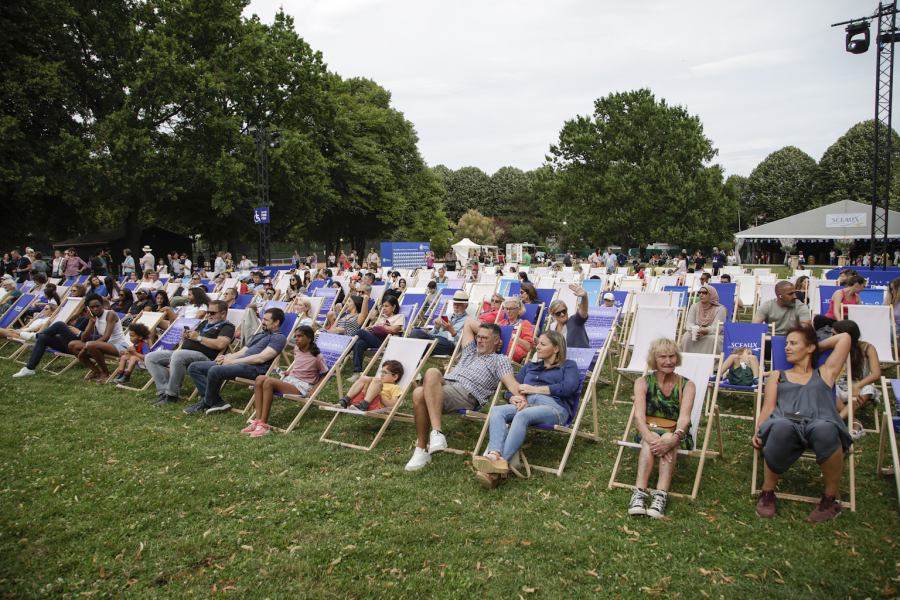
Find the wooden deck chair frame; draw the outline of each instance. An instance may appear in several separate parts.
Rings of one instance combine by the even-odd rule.
[[[693,500],[697,497],[704,467],[707,458],[725,457],[722,433],[717,407],[713,401],[711,413],[707,416],[704,411],[705,399],[709,393],[709,379],[714,367],[715,356],[710,354],[682,353],[682,367],[677,367],[675,372],[694,382],[696,390],[691,416],[691,430],[696,449],[688,451],[680,449],[676,452],[681,456],[685,456],[699,459],[691,493],[687,494],[668,491],[669,496]],[[615,487],[631,489],[634,485],[616,481],[625,448],[641,449],[641,444],[629,440],[635,418],[635,408],[633,404],[622,439],[615,442],[619,447],[617,458],[615,462],[607,489],[611,489]],[[718,451],[709,451],[709,445],[714,425],[717,433]],[[697,442],[701,428],[701,420],[706,416],[702,448],[697,450]]]
[[[706,412],[709,416],[712,405],[718,406],[718,398],[720,393],[726,393],[736,395],[751,395],[754,399],[752,416],[722,413],[720,411],[720,417],[725,417],[745,420],[756,421],[756,399],[762,392],[762,376],[756,386],[734,386],[722,384],[726,375],[722,367],[730,354],[726,345],[721,354],[716,357],[718,364],[715,374],[715,380],[711,404],[707,408]],[[759,365],[760,371],[764,371],[765,363],[765,354],[766,340],[771,334],[773,329],[772,325],[746,323],[735,323],[732,325],[753,325],[765,330],[761,335],[758,350]],[[719,322],[716,328],[716,337],[720,331],[724,331],[725,323]]]
[[[170,326],[169,330],[173,332],[179,332],[180,337],[180,331],[186,325],[192,327],[201,322],[199,319],[190,319],[180,318],[173,322]],[[125,389],[133,391],[146,391],[153,383],[153,378],[148,376],[148,380],[143,386],[139,388],[123,384],[117,384],[116,387],[120,389]],[[154,344],[151,348],[151,352],[160,349],[165,349],[161,344],[166,335],[164,333]],[[170,349],[173,351],[180,349],[184,340],[180,339],[176,345]]]
[[[8,322],[5,327],[7,329],[12,329],[17,322],[24,326],[22,319],[26,310],[33,307],[38,299],[38,295],[22,294],[0,317],[0,321],[15,315],[13,319]],[[0,344],[0,351],[8,345],[17,341],[7,337]],[[0,359],[6,359],[11,358],[22,349],[17,347],[15,351],[9,357],[0,356]],[[18,314],[10,312],[18,308]],[[54,313],[59,310],[58,307]]]
[[[352,352],[357,336],[351,337],[320,332],[316,336],[316,342],[321,345],[320,349],[326,349],[335,342],[339,341],[344,345],[342,349],[338,348],[338,355],[325,375],[320,379],[312,393],[308,395],[284,394],[282,398],[297,402],[303,405],[288,427],[284,429],[272,426],[269,428],[288,434],[294,430],[311,406],[332,406],[334,403],[318,400],[318,396],[324,389],[330,379],[335,378],[337,382],[339,396],[343,395],[340,373],[343,366]],[[250,402],[244,412],[246,413],[254,403],[254,397],[251,396]],[[248,422],[254,418],[256,413],[254,409],[248,418]],[[326,335],[328,339],[321,337]]]
[[[526,478],[530,477],[532,469],[561,476],[565,468],[576,438],[580,436],[595,441],[600,441],[596,392],[596,384],[603,361],[610,344],[611,334],[600,349],[589,349],[593,354],[594,372],[589,371],[590,365],[585,371],[586,376],[582,381],[582,386],[576,411],[568,426],[558,425],[552,427],[546,426],[529,426],[528,431],[555,432],[568,437],[565,449],[559,462],[555,467],[551,467],[530,463],[520,449],[519,454],[523,467],[526,472]],[[484,440],[489,431],[490,411],[496,405],[500,394],[496,394],[487,412],[481,434],[477,442],[473,455],[477,456]],[[590,433],[581,431],[581,425],[589,403],[591,407],[593,416],[593,429]],[[569,349],[569,354],[574,350],[585,351],[586,349]]]
[[[155,335],[155,331],[157,326],[164,317],[164,313],[152,312],[141,312],[138,318],[133,321],[128,327],[123,328],[123,332],[126,336],[132,325],[139,323],[147,326],[151,334],[151,340]],[[121,355],[115,355],[105,354],[104,358],[107,364],[111,366],[117,366]],[[110,377],[105,383],[110,383],[114,377]]]
[[[618,403],[618,394],[623,377],[633,382],[636,374],[643,372],[633,368],[629,368],[634,360],[645,360],[645,355],[652,340],[649,335],[643,335],[641,340],[635,341],[637,333],[638,318],[641,313],[646,315],[656,313],[655,318],[664,321],[670,317],[666,313],[671,313],[674,318],[674,325],[676,329],[678,316],[676,307],[668,306],[663,307],[655,306],[638,307],[634,320],[635,324],[628,333],[626,338],[620,341],[620,361],[614,394],[613,403]],[[660,331],[660,327],[656,324],[646,326],[642,324],[642,329],[641,333],[645,333],[644,329],[655,332],[655,336],[671,334],[671,339],[676,340],[677,329],[671,332]],[[625,360],[629,360],[627,367]],[[644,313],[640,312],[643,307]]]
[[[848,463],[850,501],[844,504],[850,507],[851,512],[856,512],[855,447],[855,442],[844,455]],[[757,485],[760,459],[762,452],[753,448],[753,456],[751,486],[751,496],[759,493],[760,489]],[[816,504],[820,502],[821,498],[781,492],[777,492],[777,499],[784,500],[798,501]],[[761,384],[757,399],[757,406],[755,412],[758,418],[754,420],[754,427],[752,431],[755,434],[759,427],[758,416],[761,410],[763,397],[763,385]],[[783,351],[784,343],[776,344],[777,337],[773,336],[772,340],[773,372],[775,369],[774,360],[777,352]],[[853,402],[848,402],[848,408],[847,421],[846,425],[849,431],[853,431],[852,425],[854,417]],[[852,380],[850,376],[850,355],[848,354],[844,368],[847,374],[847,381],[848,389],[852,388]],[[815,460],[815,455],[805,451],[799,460]],[[821,355],[819,365],[823,363],[826,357]],[[783,337],[778,336],[783,341]],[[779,480],[783,481],[784,477]]]
[[[378,362],[378,369],[383,361],[390,358],[401,360],[416,356],[420,357],[415,364],[415,368],[410,371],[404,367],[404,381],[400,398],[395,405],[388,410],[369,411],[363,412],[351,409],[344,409],[333,406],[320,406],[320,410],[334,412],[335,414],[326,429],[322,434],[319,441],[335,444],[345,447],[368,452],[372,450],[380,441],[388,427],[398,414],[398,409],[415,384],[416,377],[426,363],[436,344],[435,340],[422,340],[389,336],[366,367],[361,375],[366,376]],[[369,446],[358,445],[329,438],[328,436],[340,418],[344,414],[350,414],[360,418],[373,419],[381,419],[383,423]],[[391,344],[397,344],[397,350],[391,348]]]
[[[42,331],[54,323],[60,320],[67,322],[72,318],[78,315],[83,309],[85,305],[84,298],[70,298],[58,308],[54,316],[42,329]],[[59,353],[49,348],[46,350],[54,356],[47,364],[42,367],[43,370],[55,376],[58,376],[73,366],[77,359],[72,355]],[[30,342],[22,342],[22,347],[9,357],[17,362],[24,365],[27,361],[18,360],[27,350],[34,347],[34,344]],[[56,372],[52,371],[49,367],[55,362],[62,357],[67,357],[71,359],[68,365],[61,370]]]
[[[900,404],[897,400],[898,396],[897,391],[900,387],[900,380],[896,379],[890,380],[890,386],[886,377],[882,377],[881,382],[883,396],[886,407],[890,402],[889,388],[894,391],[894,409],[890,410],[886,409],[883,413],[876,471],[884,476],[893,476],[899,502],[900,500],[900,455],[898,455],[897,436],[893,426],[892,414],[896,413],[900,414]],[[886,443],[890,445],[891,465],[886,468],[884,465]]]

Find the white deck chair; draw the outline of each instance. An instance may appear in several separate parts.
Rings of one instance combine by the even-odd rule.
[[[709,380],[716,356],[709,354],[682,353],[682,365],[676,368],[675,372],[693,382],[695,386],[695,395],[692,407],[690,431],[694,444],[694,450],[677,450],[678,455],[699,458],[691,494],[669,492],[670,496],[696,499],[706,458],[724,456],[723,438],[717,408],[713,403],[711,415],[707,420],[702,448],[697,449],[701,420],[704,414],[704,400],[709,390]],[[617,459],[613,468],[608,488],[618,487],[631,489],[634,485],[616,481],[625,447],[640,449],[642,444],[630,441],[632,426],[635,418],[633,406],[623,437],[615,442],[619,447]],[[718,451],[708,451],[713,424],[717,429]]]
[[[617,289],[621,291],[632,290],[639,292],[643,290],[644,280],[637,277],[624,277],[618,282]]]
[[[759,284],[757,296],[757,302],[754,311],[763,303],[767,301],[776,299],[775,286],[777,284],[770,282],[760,282]]]
[[[860,340],[872,344],[875,348],[881,364],[898,366],[898,375],[900,375],[900,360],[898,360],[898,350],[896,344],[897,334],[891,306],[878,306],[848,305],[848,319],[856,322],[860,330]],[[880,433],[880,422],[878,414],[878,404],[874,404],[875,428],[866,430]]]
[[[893,476],[898,496],[900,502],[900,456],[898,452],[897,436],[893,426],[892,414],[900,415],[900,405],[898,393],[900,389],[900,380],[895,379],[890,380],[882,376],[881,382],[883,397],[885,404],[885,409],[882,421],[876,472],[884,476]],[[891,458],[891,466],[884,467],[885,447],[889,443]],[[891,402],[889,391],[893,391],[894,402]]]
[[[84,298],[76,298],[70,297],[65,300],[57,310],[50,322],[46,323],[42,330],[57,322],[67,322],[78,315],[84,307]],[[13,340],[23,346],[8,357],[23,365],[28,361],[20,361],[19,359],[25,352],[34,347],[34,342],[27,342],[23,340]],[[53,355],[53,359],[42,369],[56,375],[57,375],[71,367],[74,362],[70,363],[66,368],[58,372],[49,371],[48,367],[60,357],[70,357],[74,360],[73,355],[59,353],[49,348],[46,350]]]
[[[632,328],[629,335],[627,345],[622,348],[616,386],[613,401],[616,402],[623,375],[640,375],[646,370],[646,357],[651,343],[655,338],[664,337],[672,340],[676,339],[678,316],[677,307],[667,306],[662,307],[645,305],[638,308]],[[625,357],[630,357],[628,365],[624,365]]]
[[[740,285],[739,299],[743,305],[745,310],[752,310],[756,305],[756,299],[758,291],[758,284],[755,276],[749,275],[734,276],[734,281]]]
[[[385,407],[379,410],[362,412],[354,409],[344,409],[337,406],[320,406],[320,410],[335,412],[334,416],[319,440],[359,450],[371,451],[378,443],[413,386],[417,375],[425,364],[437,341],[390,336],[368,364],[362,374],[363,376],[370,375],[376,377],[380,374],[383,363],[387,360],[397,360],[404,366],[404,375],[397,383],[402,389],[400,398],[393,407]],[[359,418],[380,419],[384,422],[370,445],[364,446],[332,439],[328,437],[338,420],[345,413]],[[377,363],[377,369],[372,368]]]

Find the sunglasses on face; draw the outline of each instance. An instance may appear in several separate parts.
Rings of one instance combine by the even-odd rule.
[[[207,311],[207,315],[215,315],[220,314],[221,311],[213,311],[209,310],[211,311]]]
[[[552,314],[555,316],[561,316],[567,314],[567,308],[564,308],[560,310]]]
[[[517,306],[507,306],[506,309],[508,311],[519,311],[519,307]]]
[[[708,291],[702,290],[697,293],[700,295],[708,295],[709,293]]]

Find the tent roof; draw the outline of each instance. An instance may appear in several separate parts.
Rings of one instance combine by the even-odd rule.
[[[463,238],[462,240],[451,246],[457,254],[466,257],[468,256],[470,250],[475,249],[480,249],[481,245],[473,242],[468,238]]]
[[[871,206],[850,200],[844,200],[759,226],[749,228],[734,235],[738,239],[774,239],[785,238],[830,240],[838,238],[871,239]],[[827,226],[828,215],[843,214],[858,214],[863,213],[865,217],[861,225],[848,227]],[[900,239],[900,213],[889,210],[888,221],[888,237],[892,239]]]

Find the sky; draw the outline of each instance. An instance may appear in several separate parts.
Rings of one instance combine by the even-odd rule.
[[[818,161],[827,148],[857,122],[874,118],[876,59],[874,40],[868,52],[859,56],[845,52],[845,26],[831,28],[831,24],[870,15],[878,9],[876,0],[550,0],[456,0],[452,3],[402,0],[253,0],[244,12],[270,24],[280,8],[294,17],[296,30],[315,51],[321,51],[330,71],[345,77],[369,77],[392,93],[392,106],[413,123],[419,136],[419,149],[428,166],[444,165],[454,170],[472,165],[490,174],[507,165],[528,171],[540,167],[566,120],[592,113],[595,100],[613,93],[647,88],[670,105],[680,105],[699,118],[719,155],[712,161],[723,166],[726,175],[748,175],[768,154],[789,145],[798,147]]]

